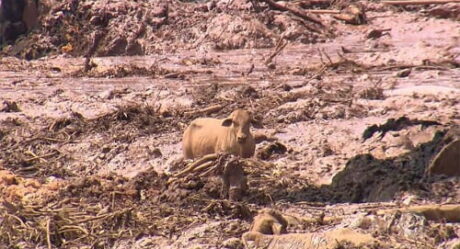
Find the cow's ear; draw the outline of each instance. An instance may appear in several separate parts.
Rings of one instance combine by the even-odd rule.
[[[231,126],[233,121],[232,120],[231,118],[227,118],[223,120],[222,125],[222,126],[229,127]]]

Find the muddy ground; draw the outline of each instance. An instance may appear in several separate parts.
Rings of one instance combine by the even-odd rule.
[[[460,223],[428,220],[416,214],[377,214],[378,210],[422,204],[456,204],[460,202],[460,177],[426,174],[433,157],[447,144],[460,136],[460,27],[457,4],[405,6],[390,6],[377,1],[361,2],[365,15],[355,24],[346,23],[330,14],[316,15],[322,25],[262,3],[254,6],[252,1],[148,1],[100,3],[70,0],[51,4],[51,8],[40,17],[41,26],[3,49],[0,64],[0,173],[1,208],[0,248],[242,248],[241,235],[249,229],[253,215],[261,208],[270,207],[287,214],[312,218],[341,216],[340,222],[306,224],[287,227],[290,233],[327,231],[334,228],[351,227],[387,243],[365,248],[450,248],[460,235]],[[255,157],[264,162],[262,167],[246,168],[249,190],[241,202],[220,199],[218,179],[191,176],[169,185],[170,175],[185,166],[181,159],[181,136],[188,123],[199,116],[224,117],[237,107],[251,110],[259,124],[251,130],[259,138]],[[297,8],[339,10],[346,11],[349,1],[306,1]],[[363,225],[362,217],[373,215],[371,224]]]

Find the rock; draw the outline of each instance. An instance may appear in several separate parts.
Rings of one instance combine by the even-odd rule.
[[[226,240],[222,243],[222,245],[224,248],[233,249],[240,249],[244,248],[244,246],[241,239],[237,238],[230,238]]]
[[[429,166],[427,170],[428,175],[436,175],[440,174],[450,176],[460,176],[460,139],[457,139],[452,142],[448,144],[438,153]]]

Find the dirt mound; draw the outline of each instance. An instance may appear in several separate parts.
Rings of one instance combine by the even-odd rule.
[[[402,191],[427,191],[426,184],[430,181],[424,181],[426,170],[431,161],[442,148],[452,141],[453,137],[459,137],[458,128],[453,127],[449,130],[445,130],[437,132],[431,141],[420,145],[411,152],[396,158],[391,158],[383,160],[377,159],[370,155],[359,155],[349,160],[345,169],[334,176],[330,187],[336,201],[343,202],[368,202],[389,201],[394,200],[395,196]]]
[[[6,49],[7,54],[29,59],[33,59],[47,55],[64,53],[74,56],[86,55],[88,52],[98,56],[129,55],[141,55],[171,51],[181,48],[198,48],[203,46],[218,49],[255,48],[272,47],[280,37],[293,41],[304,43],[318,42],[323,35],[318,33],[320,29],[313,29],[308,27],[318,25],[308,23],[304,20],[284,13],[274,12],[262,3],[255,11],[251,1],[237,1],[230,3],[223,1],[205,3],[173,1],[138,1],[134,2],[116,1],[81,1],[67,0],[62,2],[49,1],[45,3],[51,10],[40,17],[40,27],[35,30]],[[89,52],[90,47],[95,47],[95,51]]]

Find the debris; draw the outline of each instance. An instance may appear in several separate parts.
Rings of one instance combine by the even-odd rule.
[[[190,164],[183,170],[176,174],[168,180],[168,184],[170,184],[182,177],[189,175],[204,177],[209,176],[220,176],[222,180],[221,196],[224,198],[228,198],[231,200],[239,200],[247,189],[246,177],[242,166],[243,162],[239,158],[229,154],[209,154]]]
[[[304,10],[309,13],[316,14],[340,14],[341,12],[337,10],[323,10],[309,9]]]
[[[404,69],[395,73],[395,76],[398,77],[402,78],[407,77],[410,75],[411,71],[411,69],[409,68],[405,69]]]
[[[345,21],[345,23],[357,25],[365,24],[367,23],[367,19],[363,5],[357,3],[355,4],[350,4],[341,14],[333,15],[333,17],[339,20]]]
[[[269,6],[275,9],[283,11],[288,11],[294,14],[307,20],[315,23],[321,25],[319,26],[324,26],[322,22],[320,20],[315,17],[308,15],[308,13],[307,13],[302,10],[292,7],[287,4],[279,4],[275,2],[272,0],[261,0],[265,2],[266,2]]]
[[[433,205],[428,205],[412,206],[395,209],[390,209],[378,211],[377,214],[385,214],[398,212],[409,213],[414,213],[422,215],[428,220],[436,222],[450,222],[454,223],[456,222],[460,222],[460,204],[447,204],[441,205],[435,204]]]
[[[427,14],[431,16],[434,16],[440,18],[452,18],[455,20],[460,20],[460,3],[455,3],[451,2],[453,3],[449,3],[442,5],[438,5],[434,6],[428,10],[427,9]]]
[[[369,39],[376,39],[381,37],[385,35],[389,35],[390,37],[389,31],[391,31],[391,29],[373,29],[369,31],[366,36]]]
[[[387,132],[390,131],[398,131],[403,129],[408,126],[420,125],[424,128],[429,126],[438,125],[442,125],[441,123],[434,121],[422,120],[414,119],[410,119],[404,116],[397,119],[396,120],[392,118],[387,120],[386,124],[380,125],[375,125],[375,124],[368,127],[363,133],[362,137],[365,141],[366,140],[372,137],[374,133],[379,132],[381,132],[380,138],[384,137]]]
[[[271,159],[274,154],[283,154],[287,152],[287,147],[279,142],[275,142],[267,145],[257,151],[257,157],[263,160],[266,160]]]
[[[359,98],[374,100],[380,100],[385,99],[384,92],[383,88],[382,88],[378,86],[374,86],[376,87],[371,87],[364,89],[358,93]]]
[[[244,245],[241,239],[237,238],[230,238],[222,242],[222,246],[225,248],[230,249],[243,249],[244,247]]]
[[[3,101],[3,106],[4,107],[0,108],[0,112],[22,112],[15,101]]]
[[[191,111],[187,111],[183,113],[186,115],[191,115],[191,116],[204,114],[208,115],[219,111],[223,108],[223,106],[218,104],[216,105],[212,105],[202,109]]]

